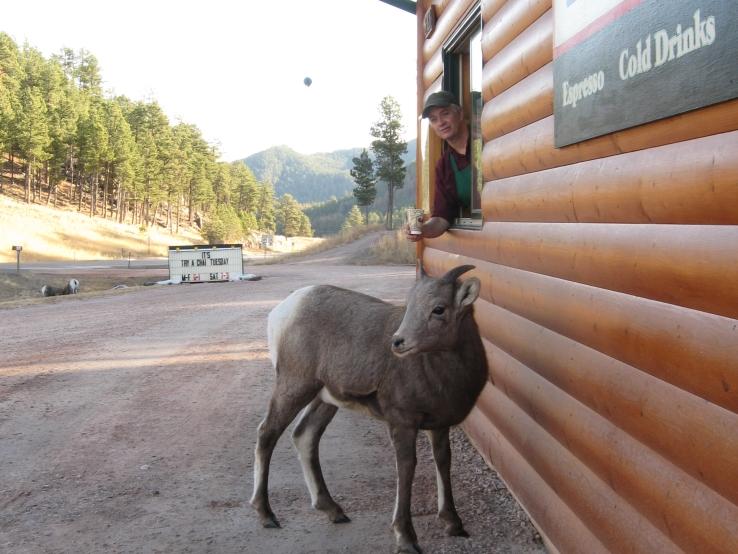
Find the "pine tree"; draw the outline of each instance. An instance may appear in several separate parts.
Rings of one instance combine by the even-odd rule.
[[[101,173],[110,155],[108,132],[105,123],[105,116],[102,102],[99,100],[92,103],[86,117],[80,122],[78,134],[78,142],[80,146],[79,156],[82,167],[90,182],[90,215],[96,215],[98,187]]]
[[[251,169],[241,161],[231,163],[230,168],[233,183],[234,199],[237,209],[241,212],[246,212],[251,213],[255,212],[257,200],[258,188],[258,183]]]
[[[121,106],[116,101],[106,101],[104,105],[105,123],[109,139],[109,151],[105,185],[103,196],[103,217],[106,216],[110,197],[116,198],[115,207],[120,210],[126,188],[130,188],[135,174],[135,167],[137,152],[130,127],[123,114]]]
[[[290,194],[284,194],[279,200],[276,217],[277,227],[277,233],[290,237],[296,235],[299,229],[299,209],[295,200]]]
[[[273,186],[269,182],[261,184],[259,188],[258,200],[256,216],[260,230],[267,232],[274,232],[276,227],[275,221],[274,194]]]
[[[50,145],[51,141],[46,117],[47,111],[46,105],[40,92],[37,87],[29,87],[22,90],[21,95],[20,110],[16,114],[14,129],[19,150],[26,161],[25,176],[25,202],[30,202],[31,181],[33,173],[44,160],[48,158],[47,149]]]
[[[91,97],[100,97],[102,94],[102,80],[98,62],[96,57],[85,49],[81,49],[75,61],[75,76],[80,89],[89,93]]]
[[[167,196],[164,184],[165,176],[165,165],[170,155],[168,151],[173,140],[171,128],[165,115],[156,102],[150,103],[137,102],[128,117],[129,124],[140,155],[139,173],[136,178],[140,185],[138,199],[141,203],[141,215],[139,219],[153,224],[159,204]]]
[[[64,177],[68,169],[72,167],[73,149],[76,144],[77,130],[79,122],[79,95],[72,82],[67,76],[61,63],[58,58],[52,58],[46,65],[44,73],[44,93],[48,109],[48,117],[51,142],[50,151],[51,157],[48,164],[48,180],[49,188],[46,202],[48,206],[53,193],[55,207],[58,199],[57,187]]]
[[[353,190],[353,194],[356,199],[357,205],[364,208],[365,225],[368,224],[369,207],[373,204],[377,194],[376,187],[376,178],[374,172],[373,162],[370,158],[366,149],[363,149],[361,155],[352,159],[354,166],[350,171],[350,173],[357,185]]]
[[[232,176],[228,167],[223,164],[218,164],[214,173],[212,183],[216,201],[216,205],[230,204],[232,192]]]
[[[375,155],[376,176],[388,186],[388,203],[386,215],[386,225],[389,230],[393,228],[392,214],[394,207],[394,190],[402,187],[404,183],[405,169],[402,156],[407,150],[407,143],[401,140],[400,135],[402,130],[401,115],[399,104],[393,97],[389,96],[383,98],[380,104],[381,119],[372,126],[371,134],[375,139],[371,147]]]
[[[362,225],[362,215],[360,211],[356,205],[353,205],[344,222],[341,229],[342,232],[349,230],[350,228],[357,227]]]
[[[20,54],[17,46],[10,36],[5,33],[0,33],[0,152],[8,152],[12,153],[16,145],[14,138],[13,128],[16,120],[16,111],[20,109],[20,90],[23,73],[20,61]],[[0,169],[4,164],[4,158],[0,163]],[[0,193],[2,190],[2,182],[0,178]]]
[[[313,237],[313,231],[309,217],[305,213],[301,213],[300,229],[298,235],[304,237]]]
[[[247,235],[253,231],[258,230],[258,225],[255,214],[253,212],[239,211],[239,216],[244,233]]]

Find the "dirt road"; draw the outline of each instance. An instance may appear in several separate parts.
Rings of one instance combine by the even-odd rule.
[[[321,446],[325,479],[353,522],[336,526],[311,508],[299,465],[287,432],[274,453],[270,483],[272,505],[284,527],[280,530],[262,529],[249,506],[255,429],[264,412],[273,380],[265,336],[267,312],[293,289],[309,284],[330,282],[401,303],[415,276],[413,267],[345,266],[337,256],[327,261],[325,255],[319,260],[252,268],[262,281],[150,287],[93,297],[65,297],[0,311],[0,468],[0,552],[259,553],[391,552],[392,540],[389,528],[394,498],[394,460],[383,425],[361,415],[340,411],[325,436]],[[419,462],[414,493],[414,516],[419,539],[426,552],[544,552],[531,525],[498,480],[459,432],[454,432],[454,478],[459,511],[472,539],[446,538],[435,516],[435,478],[426,438],[419,439]]]

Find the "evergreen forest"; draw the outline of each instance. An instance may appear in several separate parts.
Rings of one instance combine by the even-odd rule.
[[[89,51],[64,48],[48,58],[29,44],[18,46],[10,36],[0,31],[0,195],[15,189],[25,202],[70,206],[94,216],[142,226],[161,225],[176,233],[181,225],[197,226],[209,242],[241,241],[251,231],[300,236],[324,235],[339,232],[355,203],[352,196],[351,159],[360,152],[359,148],[309,156],[300,155],[286,147],[276,147],[234,163],[219,161],[218,148],[205,140],[197,126],[183,121],[171,122],[155,99],[136,100],[104,93],[98,60]],[[415,188],[414,161],[415,146],[412,142],[405,160],[413,166],[394,206],[413,204]],[[387,208],[382,185],[378,184],[374,220]]]
[[[91,215],[144,226],[159,223],[175,231],[183,224],[200,226],[209,241],[239,240],[251,230],[270,232],[279,231],[311,236],[310,222],[293,199],[277,198],[270,182],[256,180],[250,169],[241,162],[221,162],[216,147],[205,140],[197,126],[183,122],[171,123],[155,100],[135,101],[123,96],[110,96],[103,92],[99,65],[94,55],[84,50],[76,52],[66,48],[48,58],[27,44],[20,47],[6,33],[0,33],[0,147],[2,167],[0,186],[20,184],[24,201],[56,205],[61,202],[73,205]]]

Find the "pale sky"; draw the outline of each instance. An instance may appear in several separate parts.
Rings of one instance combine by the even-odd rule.
[[[180,120],[198,126],[207,142],[217,145],[225,162],[238,159],[282,143],[304,154],[370,145],[369,127],[379,119],[378,105],[385,95],[394,96],[400,103],[407,140],[416,137],[416,24],[414,15],[376,0],[116,0],[24,0],[4,3],[0,12],[0,30],[10,35],[20,47],[27,41],[47,58],[64,47],[88,50],[97,57],[106,92],[125,95],[134,100],[157,100],[174,125]],[[302,82],[308,75],[314,82],[308,89]]]

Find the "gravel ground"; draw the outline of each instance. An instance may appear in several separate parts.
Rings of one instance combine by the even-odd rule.
[[[272,505],[284,529],[262,529],[248,503],[252,484],[252,459],[256,425],[262,418],[274,379],[265,341],[265,319],[270,309],[293,289],[313,283],[332,283],[401,303],[415,276],[413,267],[347,266],[340,257],[323,254],[314,260],[254,268],[262,281],[134,288],[121,293],[42,299],[8,305],[0,311],[0,331],[4,353],[0,367],[0,551],[15,553],[141,552],[274,553],[391,552],[393,540],[389,529],[395,494],[394,456],[383,424],[357,413],[340,411],[320,444],[327,484],[353,521],[347,525],[333,525],[311,507],[296,454],[286,433],[274,451],[270,483]],[[545,553],[540,537],[494,471],[487,466],[459,428],[452,432],[453,463],[452,476],[457,507],[471,538],[446,538],[436,515],[435,477],[429,443],[423,434],[418,441],[418,465],[413,492],[413,516],[420,543],[426,553]]]

